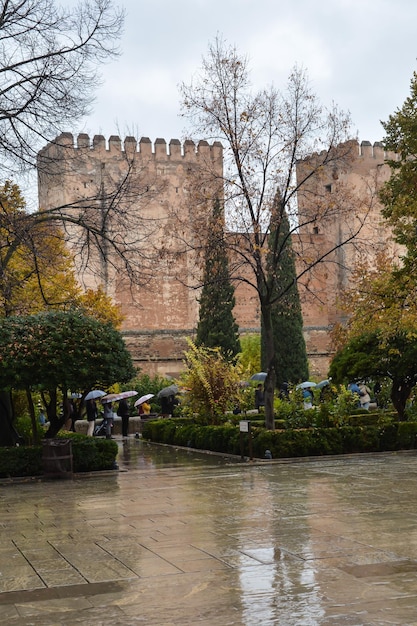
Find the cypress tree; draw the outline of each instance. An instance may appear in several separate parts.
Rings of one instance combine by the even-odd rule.
[[[272,230],[269,239],[270,254],[279,258],[279,262],[274,264],[276,270],[269,272],[270,285],[273,295],[271,299],[273,303],[271,313],[275,347],[275,358],[274,362],[276,377],[276,385],[279,389],[284,382],[294,383],[308,379],[308,363],[306,347],[303,332],[303,319],[296,278],[296,271],[294,255],[291,240],[289,220],[285,211],[278,210],[281,204],[278,200],[274,205],[275,217],[271,220]],[[262,367],[266,368],[264,343],[262,340]]]
[[[238,326],[233,315],[233,309],[235,305],[234,288],[230,279],[229,264],[224,242],[224,226],[223,215],[220,201],[216,198],[213,204],[213,210],[209,225],[205,265],[203,277],[203,286],[200,298],[199,320],[197,328],[196,346],[203,345],[210,348],[220,347],[224,356],[232,360],[240,351],[240,346]]]

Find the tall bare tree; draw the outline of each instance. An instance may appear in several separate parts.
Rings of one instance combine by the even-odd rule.
[[[279,91],[273,87],[254,92],[251,87],[248,60],[220,37],[210,45],[200,71],[188,85],[182,84],[183,115],[191,121],[192,134],[223,143],[224,150],[224,178],[216,182],[223,187],[227,228],[225,242],[232,259],[230,269],[232,278],[250,284],[257,292],[265,337],[265,350],[268,376],[265,383],[266,421],[267,428],[274,429],[273,401],[275,385],[274,354],[279,347],[274,341],[271,314],[271,307],[290,290],[293,283],[277,283],[278,271],[289,240],[297,240],[297,281],[304,282],[306,288],[316,265],[326,262],[341,263],[338,250],[357,239],[372,200],[364,196],[360,208],[356,199],[344,186],[338,175],[352,156],[352,145],[348,142],[350,117],[334,107],[330,110],[324,108],[311,90],[305,71],[295,68],[291,74],[285,90]],[[313,235],[318,229],[340,222],[337,240],[326,247],[318,246]],[[215,174],[203,164],[195,190],[193,213],[197,213],[198,193],[203,193]],[[196,237],[200,236],[200,246],[204,247],[202,220],[195,216],[188,223],[196,225]],[[273,218],[276,245],[272,249],[267,246]],[[279,235],[287,218],[291,226],[285,238]],[[279,206],[273,200],[280,197]],[[332,194],[326,193],[331,185]]]
[[[64,6],[54,0],[4,0],[0,5],[0,177],[15,181],[17,174],[37,168],[38,176],[49,183],[71,168],[66,152],[68,148],[68,131],[90,111],[94,101],[95,90],[100,80],[100,66],[118,55],[118,42],[123,26],[124,12],[115,5],[113,0],[82,0],[71,7]],[[14,216],[14,222],[5,224],[0,217],[0,225],[12,234],[14,246],[28,245],[35,225],[53,223],[64,229],[66,240],[70,245],[80,274],[87,267],[96,269],[105,288],[109,281],[108,275],[113,266],[115,272],[123,269],[124,280],[144,284],[151,274],[151,261],[142,244],[156,228],[148,219],[137,219],[133,229],[131,210],[132,204],[150,196],[149,187],[153,182],[144,181],[134,162],[134,154],[125,154],[126,164],[116,181],[104,175],[92,184],[88,194],[84,193],[70,200],[56,201],[38,211],[25,212]],[[75,182],[79,174],[74,162],[72,175]]]
[[[15,182],[17,176],[37,169],[46,177],[53,177],[59,167],[69,167],[65,160],[59,161],[53,151],[38,150],[52,143],[57,151],[65,151],[68,145],[67,130],[73,128],[92,108],[95,90],[100,82],[100,65],[118,55],[118,43],[125,15],[111,0],[81,0],[71,7],[54,0],[3,0],[0,4],[0,178]],[[150,274],[151,261],[141,245],[155,228],[148,219],[137,220],[133,229],[130,208],[133,201],[149,192],[136,170],[133,157],[126,157],[129,161],[123,175],[116,181],[102,180],[81,197],[61,203],[56,202],[38,211],[8,211],[6,205],[0,207],[0,221],[2,260],[2,273],[10,270],[18,252],[32,256],[34,272],[39,270],[40,241],[37,235],[45,230],[51,234],[64,231],[67,242],[72,243],[78,267],[85,268],[95,264],[104,284],[109,271],[119,272],[123,267],[123,280],[144,283]],[[11,423],[10,394],[0,392],[0,431]],[[9,427],[7,439],[12,446],[17,436]]]
[[[0,4],[0,143],[1,167],[10,179],[10,167],[22,169],[35,166],[37,152],[41,146],[58,135],[90,112],[95,88],[99,82],[98,66],[118,54],[117,45],[123,23],[123,12],[115,8],[112,0],[83,0],[72,8],[65,7],[52,0],[3,0]]]

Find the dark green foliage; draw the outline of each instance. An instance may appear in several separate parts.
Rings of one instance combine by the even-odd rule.
[[[151,412],[160,412],[161,406],[160,401],[157,397],[158,392],[163,388],[171,385],[173,381],[158,375],[152,376],[145,374],[141,374],[131,380],[126,384],[121,386],[121,390],[123,391],[132,389],[137,391],[139,397],[152,392],[155,396],[148,401],[151,406]]]
[[[45,433],[45,428],[40,425],[40,423],[37,423],[37,432],[38,440],[36,443],[34,440],[32,425],[30,417],[27,416],[23,417],[17,418],[15,423],[16,429],[23,440],[23,445],[26,446],[35,445],[44,437]]]
[[[0,319],[0,389],[6,389],[10,387],[24,389],[38,384],[47,388],[76,389],[89,389],[96,385],[105,387],[116,382],[124,382],[130,380],[135,374],[131,358],[121,335],[110,323],[104,324],[77,311],[66,312],[54,311],[28,316],[13,316]]]
[[[20,447],[0,447],[0,478],[31,476],[39,476],[42,472],[42,449],[40,446],[32,447],[18,446]]]
[[[405,424],[394,423],[390,423],[379,429],[380,449],[388,451],[391,450],[396,450],[412,448],[415,446],[409,444],[409,438],[401,436],[399,426]],[[415,437],[415,429],[417,425],[414,423],[414,439]]]
[[[113,469],[118,452],[118,446],[116,441],[98,438],[88,437],[76,434],[71,436],[72,446],[74,472],[88,472]]]
[[[417,422],[401,422],[398,424],[397,443],[397,449],[415,449],[417,446]]]
[[[223,217],[220,203],[217,198],[214,203],[207,244],[203,284],[200,299],[199,320],[197,328],[196,345],[211,348],[219,347],[227,358],[233,359],[240,351],[239,330],[233,315],[233,309],[235,305],[234,288],[230,281],[229,264],[224,240]]]
[[[361,425],[350,425],[338,427],[294,429],[271,431],[261,427],[252,427],[252,446],[254,458],[265,458],[265,450],[270,450],[274,459],[287,458],[386,451],[392,450],[413,449],[417,447],[417,423],[397,423],[393,424],[360,426]],[[161,442],[234,455],[241,455],[239,425],[226,424],[222,426],[202,426],[192,423],[187,425],[176,420],[158,420],[144,424],[143,438],[155,442]],[[244,455],[249,456],[249,440],[247,434],[243,435]]]
[[[383,338],[377,331],[352,338],[335,356],[329,368],[329,374],[335,383],[347,382],[351,380],[366,379],[379,379],[388,378],[392,380],[391,393],[391,399],[400,419],[404,419],[406,402],[417,380],[417,340],[414,335],[403,332],[399,332],[387,338]]]
[[[72,443],[73,472],[87,472],[114,469],[118,448],[117,443],[113,440],[99,439],[71,433],[67,433],[60,439],[70,439]],[[16,447],[0,447],[0,478],[32,476],[41,476],[43,472],[42,457],[43,452],[41,446],[28,447],[24,446]]]
[[[382,215],[386,218],[393,230],[396,241],[407,248],[407,254],[403,257],[404,267],[403,271],[409,274],[411,270],[415,271],[417,244],[417,235],[415,226],[417,213],[416,183],[417,179],[417,163],[415,157],[417,153],[417,75],[414,71],[410,86],[410,95],[396,112],[390,116],[388,121],[382,123],[386,135],[383,142],[384,149],[397,155],[397,158],[388,161],[391,171],[391,176],[382,189],[380,194],[383,205]]]
[[[295,383],[308,379],[308,363],[306,347],[303,332],[303,319],[296,278],[296,269],[290,233],[289,223],[285,210],[270,222],[275,228],[269,239],[269,246],[272,251],[270,257],[275,260],[270,266],[269,271],[272,293],[269,300],[272,302],[271,317],[275,352],[274,363],[276,378],[276,387],[280,388],[283,382]],[[262,321],[262,370],[267,371],[268,365],[266,355],[264,326]]]
[[[36,388],[44,393],[44,400],[50,426],[45,436],[54,437],[68,417],[68,412],[61,417],[57,415],[58,391],[66,399],[68,390],[88,390],[96,386],[105,388],[117,382],[123,383],[131,379],[135,373],[131,357],[120,333],[109,323],[104,323],[74,310],[69,312],[53,311],[27,316],[13,316],[0,318],[0,390],[19,389],[32,391]],[[7,416],[0,411],[0,441],[8,445],[7,440],[1,437]],[[67,402],[63,410],[68,411]]]

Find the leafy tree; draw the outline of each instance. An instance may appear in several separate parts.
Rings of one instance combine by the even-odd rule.
[[[331,368],[342,367],[346,360],[350,372],[354,366],[350,357],[352,347],[359,346],[360,358],[356,366],[364,377],[375,375],[383,369],[382,374],[393,380],[391,395],[393,403],[402,418],[404,414],[405,403],[415,382],[414,360],[417,319],[415,304],[417,292],[416,268],[417,230],[417,207],[415,190],[417,182],[417,170],[415,157],[417,148],[417,77],[415,73],[411,82],[411,93],[402,106],[383,125],[386,135],[383,143],[387,152],[397,154],[388,160],[392,173],[379,194],[383,204],[382,215],[393,232],[394,240],[403,248],[398,258],[392,258],[384,251],[378,254],[372,267],[365,258],[359,263],[352,276],[354,288],[347,290],[340,304],[347,315],[346,323],[334,330],[334,341],[339,350],[336,362]],[[364,340],[369,336],[373,341],[368,346]],[[369,357],[362,353],[362,347],[364,352],[369,348]],[[378,338],[378,345],[374,345],[374,338]]]
[[[0,319],[0,389],[23,389],[27,391],[32,419],[36,419],[30,392],[36,388],[41,389],[50,424],[46,437],[53,437],[68,418],[66,400],[69,390],[88,390],[96,385],[107,388],[115,382],[128,382],[135,374],[130,355],[119,332],[109,323],[105,324],[75,311],[66,312],[54,311],[30,316],[19,316]],[[58,401],[60,397],[64,400],[64,412],[61,417],[57,412]],[[1,431],[0,445],[10,445],[7,434]]]
[[[11,0],[4,4],[0,17],[0,72],[2,77],[0,92],[0,150],[3,181],[37,165],[39,179],[55,180],[64,166],[62,157],[68,147],[68,136],[63,132],[77,123],[90,111],[95,89],[100,81],[98,70],[102,63],[118,55],[117,45],[124,19],[123,12],[114,8],[112,0],[82,0],[72,9],[52,0]],[[109,268],[122,269],[127,282],[142,284],[148,280],[151,262],[141,246],[151,227],[147,221],[134,218],[130,206],[140,198],[147,198],[150,192],[137,171],[133,177],[134,158],[127,157],[126,175],[120,181],[109,180],[105,171],[98,186],[79,200],[63,205],[54,204],[38,211],[25,211],[21,198],[2,197],[0,205],[0,239],[1,273],[0,298],[5,314],[33,312],[42,308],[42,300],[55,306],[65,306],[62,287],[70,287],[71,278],[67,275],[67,286],[62,283],[62,265],[69,261],[62,248],[62,231],[67,244],[71,243],[80,273],[98,259],[100,278],[107,294]],[[5,428],[3,439],[13,440],[11,433],[12,409],[9,395],[0,392],[0,431]],[[91,311],[91,293],[82,299],[82,306]],[[55,268],[59,278],[56,290],[52,288]],[[45,281],[48,269],[51,281]],[[56,247],[51,259],[54,240]],[[47,149],[38,149],[48,143]]]
[[[417,245],[417,233],[416,229],[417,217],[417,198],[415,193],[417,177],[417,163],[415,157],[417,153],[417,74],[414,73],[411,82],[410,96],[406,99],[402,107],[389,117],[388,121],[382,123],[386,135],[383,141],[385,150],[395,154],[395,158],[388,159],[388,163],[391,169],[391,175],[381,192],[381,199],[384,205],[382,213],[392,228],[396,241],[407,249],[407,258],[405,264],[411,263],[415,266]]]
[[[274,339],[275,354],[274,361],[274,367],[276,375],[276,385],[279,389],[284,382],[297,382],[308,379],[308,364],[306,348],[303,332],[303,320],[296,278],[295,260],[291,242],[289,223],[286,213],[281,214],[277,210],[276,223],[271,219],[271,231],[269,245],[272,251],[276,249],[283,248],[278,264],[273,263],[269,273],[274,277],[277,286],[293,283],[286,293],[276,301],[272,308],[271,317]],[[263,350],[262,369],[265,370],[268,366],[266,357],[265,340],[262,344]],[[272,262],[275,255],[271,252]],[[264,336],[263,325],[262,326],[262,336]]]
[[[267,428],[274,429],[275,354],[276,350],[272,321],[273,306],[293,288],[294,278],[280,277],[281,283],[277,284],[276,273],[290,240],[282,241],[278,236],[274,247],[269,247],[269,238],[279,217],[288,216],[291,237],[300,237],[302,254],[297,260],[297,281],[306,281],[317,263],[335,262],[334,251],[354,240],[360,232],[364,219],[352,216],[352,207],[359,203],[337,179],[337,172],[351,156],[352,146],[344,141],[348,138],[349,118],[335,109],[326,111],[311,91],[305,72],[297,68],[291,73],[286,90],[278,91],[273,87],[254,93],[250,84],[248,60],[218,38],[203,60],[201,71],[190,84],[181,86],[184,116],[191,120],[193,131],[200,136],[209,136],[221,142],[225,151],[223,179],[219,180],[208,164],[202,162],[194,184],[190,181],[190,189],[197,203],[215,182],[224,195],[228,228],[225,234],[225,245],[229,251],[231,279],[244,281],[254,289],[258,297],[265,341],[265,360],[268,377],[265,382],[265,411]],[[313,228],[344,219],[348,225],[338,243],[318,246],[310,235]],[[204,239],[204,222],[196,216],[187,214],[185,219],[196,228],[191,247],[198,248],[198,238]],[[325,171],[334,171],[331,202],[325,192]],[[356,215],[367,215],[369,198],[364,193],[360,200],[362,204]],[[309,156],[304,168],[298,165]],[[278,191],[280,200],[276,202]]]
[[[25,203],[18,186],[7,180],[0,188],[0,294],[1,314],[6,316],[14,314],[28,314],[37,312],[48,306],[59,306],[72,302],[81,292],[75,278],[71,258],[64,244],[62,233],[52,224],[33,224],[33,228],[23,238],[18,224],[28,216]]]
[[[330,366],[329,373],[335,383],[347,382],[352,379],[381,378],[388,378],[392,381],[391,394],[391,400],[398,414],[400,420],[404,419],[406,402],[417,381],[417,337],[399,331],[387,338],[376,332],[353,337],[337,352]]]
[[[7,181],[0,189],[0,315],[25,315],[37,313],[49,308],[57,309],[78,308],[88,314],[104,322],[111,321],[117,328],[121,322],[121,316],[119,311],[102,289],[82,291],[76,278],[72,259],[63,239],[63,233],[56,225],[49,223],[34,223],[29,237],[20,238],[19,229],[15,233],[12,225],[17,226],[20,218],[28,216],[24,200],[17,185]]]
[[[188,391],[183,400],[182,404],[184,413],[188,411],[194,414],[198,414],[201,420],[210,424],[217,424],[222,422],[226,410],[232,408],[239,394],[239,386],[240,378],[238,369],[225,358],[219,348],[208,348],[204,346],[198,347],[189,340],[189,349],[185,355],[186,370],[181,374],[181,382]]]
[[[233,315],[233,309],[235,305],[234,288],[231,283],[230,279],[228,258],[224,243],[224,223],[220,201],[216,198],[214,202],[209,231],[207,246],[205,251],[206,255],[202,292],[200,298],[199,320],[197,328],[196,346],[202,345],[212,348],[219,347],[226,358],[233,360],[240,351],[239,330]]]
[[[253,374],[261,370],[261,340],[259,334],[249,334],[240,336],[241,352],[239,356],[239,365],[241,368],[242,372],[247,372],[249,378]]]

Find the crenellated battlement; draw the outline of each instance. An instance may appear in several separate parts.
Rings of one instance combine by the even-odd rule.
[[[358,157],[369,158],[373,159],[379,163],[383,163],[387,160],[397,160],[398,156],[396,153],[384,151],[383,144],[380,142],[375,142],[372,146],[371,142],[363,140],[359,145],[359,142],[355,142],[358,148]]]
[[[91,138],[88,134],[81,133],[74,140],[74,134],[67,132],[59,136],[40,151],[40,156],[56,156],[64,150],[66,159],[71,149],[76,153],[87,153],[99,156],[107,155],[111,156],[124,155],[134,156],[136,154],[148,158],[172,160],[179,160],[192,161],[200,158],[223,159],[223,148],[221,143],[217,141],[210,145],[207,141],[202,140],[195,144],[192,140],[187,140],[182,143],[177,139],[171,139],[168,144],[164,138],[157,138],[153,144],[148,137],[143,137],[138,141],[133,136],[128,136],[122,141],[120,137],[115,135],[110,136],[108,140],[102,135],[95,135]]]
[[[384,151],[383,144],[380,142],[376,142],[372,144],[368,141],[364,140],[359,143],[357,140],[351,140],[339,145],[338,148],[348,147],[352,152],[352,156],[359,159],[371,159],[379,163],[383,163],[388,160],[392,160],[394,161],[398,159],[398,155],[393,152],[388,152]],[[313,153],[304,160],[308,161],[318,158],[327,156],[327,150],[324,150],[319,153],[315,152]]]

